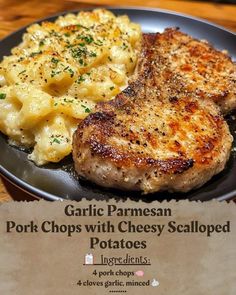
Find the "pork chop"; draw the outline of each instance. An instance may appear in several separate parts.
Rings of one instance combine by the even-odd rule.
[[[155,42],[155,49],[157,58],[155,62],[158,70],[156,77],[167,81],[162,85],[176,84],[176,87],[171,89],[176,95],[176,90],[178,90],[182,96],[183,92],[193,93],[193,95],[201,99],[207,98],[211,99],[220,106],[222,113],[227,113],[236,108],[236,65],[225,51],[218,51],[206,41],[200,41],[195,39],[188,35],[181,32],[177,29],[169,28],[164,31],[164,33],[158,35]]]
[[[169,60],[160,55],[157,45],[164,38],[162,34],[143,34],[142,50],[135,77],[128,87],[112,101],[98,104],[95,112],[91,114],[79,124],[78,128],[74,134],[73,143],[73,157],[75,164],[75,168],[78,174],[102,186],[130,190],[140,190],[148,193],[163,190],[185,192],[202,185],[214,175],[223,170],[230,153],[232,139],[228,127],[221,114],[219,108],[212,99],[211,95],[196,94],[196,90],[187,91],[186,83],[178,84],[174,74],[168,72]]]

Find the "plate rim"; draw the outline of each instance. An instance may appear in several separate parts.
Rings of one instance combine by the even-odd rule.
[[[86,8],[62,11],[36,20],[23,26],[0,39],[0,43],[18,33],[27,29],[31,25],[36,23],[40,23],[51,18],[58,17],[65,14],[70,13],[77,13],[81,11],[90,11],[96,9],[102,8],[107,9],[112,11],[121,10],[121,9],[126,10],[135,11],[133,10],[143,11],[156,12],[174,15],[206,24],[231,34],[236,37],[236,33],[221,26],[215,23],[209,21],[203,18],[197,17],[187,14],[171,10],[158,8],[139,6],[115,6],[106,5],[102,6],[97,6]],[[10,172],[0,164],[0,175],[8,181],[19,189],[34,197],[51,201],[62,201],[67,199],[55,195],[40,189],[26,182]],[[228,193],[224,194],[214,199],[221,201],[230,200],[236,196],[236,189]]]

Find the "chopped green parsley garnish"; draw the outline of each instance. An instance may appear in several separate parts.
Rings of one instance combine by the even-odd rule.
[[[55,64],[56,66],[58,64],[59,60],[60,59],[57,59],[53,57],[52,56],[51,62]]]
[[[82,28],[86,30],[89,30],[89,28],[84,26],[80,24],[76,24],[76,25],[78,28]]]
[[[86,56],[87,52],[88,51],[84,48],[80,48],[76,47],[76,48],[71,49],[72,57],[75,58],[79,58],[83,56]]]
[[[87,106],[83,105],[80,106],[83,107],[85,112],[86,113],[90,113],[91,111]]]
[[[87,44],[91,44],[94,40],[92,36],[90,35],[86,36],[78,36],[78,39],[84,40]]]
[[[62,141],[64,137],[63,135],[52,135],[50,137],[51,139],[50,144],[52,145],[54,143],[60,144],[61,143],[61,139]]]
[[[74,75],[74,71],[70,68],[69,67],[68,71],[70,74],[71,79]]]
[[[56,142],[54,143],[60,144],[61,143],[59,139],[55,138],[54,138],[52,142],[52,143]]]
[[[55,30],[53,30],[49,32],[49,34],[50,36],[61,37],[59,33],[58,35],[57,31],[56,33]]]
[[[19,75],[20,75],[26,72],[26,70],[24,70],[20,72]]]
[[[116,87],[112,86],[110,88],[111,91],[115,89],[114,88]]]
[[[128,48],[128,45],[123,42],[122,49],[125,50]]]
[[[6,94],[4,93],[0,93],[0,99],[5,99],[6,98]]]
[[[61,71],[56,71],[52,70],[51,75],[51,77],[53,77],[61,73]]]
[[[77,80],[76,83],[80,84],[81,82],[85,81],[85,79],[82,74]]]
[[[79,59],[79,63],[82,65],[84,65],[84,63],[83,59]]]
[[[103,44],[104,43],[100,40],[98,40],[94,42],[95,45],[102,46]]]
[[[80,64],[81,65],[86,66],[87,64],[85,62],[84,58],[89,57],[95,57],[98,55],[94,52],[90,51],[88,51],[86,47],[80,46],[81,43],[77,46],[78,44],[74,45],[70,45],[70,49],[72,57],[76,59],[77,59]]]
[[[63,99],[65,103],[73,103],[74,101],[72,98],[71,100],[69,99],[65,98]]]
[[[37,52],[33,52],[28,56],[33,57],[37,55],[42,54],[42,51],[41,50]]]
[[[88,56],[92,57],[96,57],[98,55],[94,52],[90,52],[90,55]]]
[[[74,71],[68,66],[66,68],[65,67],[63,71],[68,71],[70,74],[71,79],[74,75]]]

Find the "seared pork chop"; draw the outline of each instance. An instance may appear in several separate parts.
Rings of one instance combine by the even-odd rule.
[[[166,82],[165,85],[172,84],[170,85],[176,84],[176,87],[171,89],[175,94],[179,91],[181,96],[185,92],[192,93],[197,97],[201,99],[209,98],[219,105],[223,113],[227,113],[236,107],[236,64],[234,63],[226,52],[217,51],[206,41],[201,41],[194,39],[190,36],[181,32],[177,29],[166,29],[163,34],[158,35],[155,42],[155,49],[157,58],[155,62],[158,70],[156,76],[157,80],[161,77]]]
[[[102,186],[131,190],[141,190],[147,193],[163,190],[184,192],[202,185],[214,175],[223,169],[230,153],[232,138],[227,125],[220,113],[219,107],[206,95],[200,99],[196,91],[191,89],[188,92],[185,83],[178,84],[174,74],[168,72],[169,60],[160,55],[157,45],[164,38],[162,34],[144,34],[141,54],[135,77],[128,87],[112,101],[98,104],[96,110],[80,123],[73,139],[73,156],[77,173],[82,176]]]

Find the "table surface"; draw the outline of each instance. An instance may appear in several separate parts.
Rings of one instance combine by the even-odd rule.
[[[125,6],[142,6],[153,7],[171,10],[184,13],[203,18],[216,23],[229,29],[236,32],[236,5],[232,5],[195,1],[172,1],[164,0],[160,1],[154,0],[147,0],[144,2],[140,0],[119,0],[119,2],[112,0],[102,0],[98,1],[94,0],[83,0],[85,1],[67,0],[62,1],[54,0],[26,0],[22,1],[16,0],[0,0],[0,39],[21,27],[41,18],[60,12],[67,10],[79,9],[111,5],[117,6],[117,4]],[[17,189],[5,179],[0,180],[0,202],[9,201],[13,199],[18,200],[30,200],[32,199],[25,193]]]

